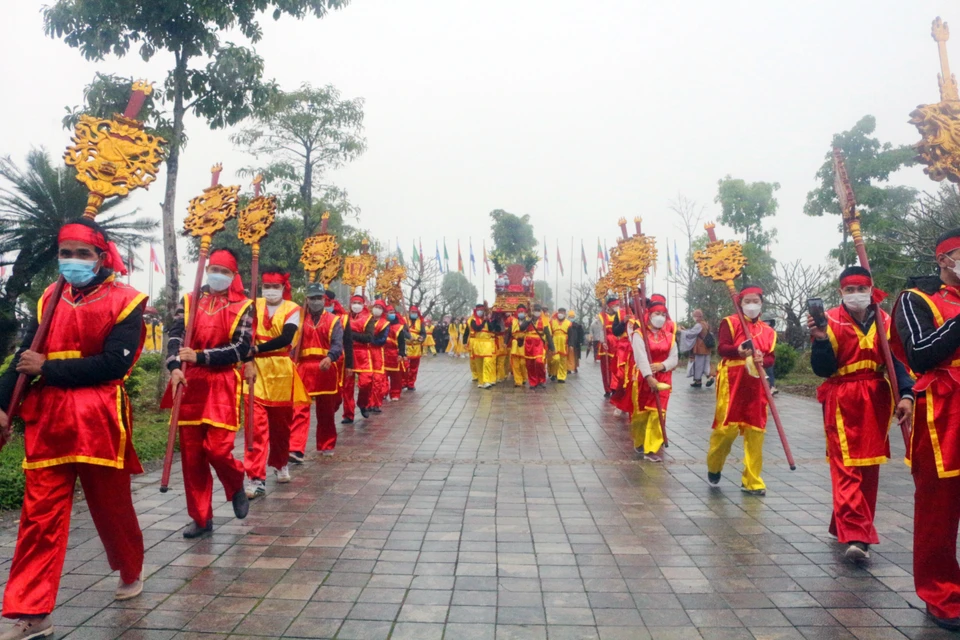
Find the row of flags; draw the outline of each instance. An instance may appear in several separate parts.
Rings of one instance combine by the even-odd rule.
[[[442,258],[440,250],[440,241],[436,241],[435,259],[441,273],[450,271],[449,258],[445,239],[444,238]],[[426,260],[421,240],[412,243],[412,256],[414,264],[419,263],[422,269]],[[457,244],[457,272],[466,273],[459,238]],[[472,274],[476,276],[476,260],[472,245],[472,239],[469,239],[469,263]],[[487,252],[483,241],[482,251],[483,261],[487,274],[492,273]],[[405,258],[398,238],[397,241],[397,249],[398,259],[401,265],[406,266]]]

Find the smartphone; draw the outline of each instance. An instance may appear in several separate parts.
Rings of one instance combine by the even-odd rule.
[[[827,327],[827,319],[825,314],[825,310],[822,298],[809,298],[807,301],[807,307],[809,315],[814,319],[815,325],[819,328],[823,328]]]

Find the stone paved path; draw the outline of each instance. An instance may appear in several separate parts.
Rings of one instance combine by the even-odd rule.
[[[285,487],[268,480],[268,496],[255,502],[246,521],[235,520],[227,502],[216,509],[216,532],[208,539],[188,543],[179,533],[188,520],[177,474],[167,495],[158,493],[158,472],[139,477],[135,497],[147,545],[145,594],[125,604],[111,601],[115,581],[82,501],[77,503],[56,619],[59,637],[75,639],[136,639],[274,637],[359,639],[695,639],[870,639],[954,637],[926,624],[911,582],[912,481],[902,463],[890,463],[882,470],[878,526],[882,539],[870,563],[858,569],[842,562],[840,546],[826,533],[831,495],[817,403],[781,396],[780,405],[800,469],[789,472],[774,433],[767,438],[765,476],[769,489],[765,499],[739,493],[739,461],[732,458],[719,491],[704,484],[705,450],[713,407],[713,392],[690,390],[679,377],[668,420],[672,445],[665,466],[635,461],[625,424],[603,403],[596,366],[587,361],[579,378],[535,393],[510,387],[481,392],[470,383],[466,360],[425,359],[418,391],[385,408],[383,414],[343,429],[335,458],[308,460]],[[15,531],[0,532],[5,577],[13,551]],[[894,442],[895,456],[902,457],[902,443]]]

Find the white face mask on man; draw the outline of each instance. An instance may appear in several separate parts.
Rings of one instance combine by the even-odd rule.
[[[363,309],[363,305],[359,303],[355,303],[351,304],[351,311],[355,314],[359,314]]]
[[[742,309],[745,316],[752,320],[757,318],[760,314],[762,309],[762,303],[746,303],[742,305]]]
[[[282,289],[263,289],[263,296],[268,304],[273,305],[279,304],[282,299]]]
[[[372,314],[374,317],[378,317],[382,316],[383,312],[383,309],[379,307],[374,307],[372,310]]]
[[[870,305],[872,296],[871,293],[848,293],[842,295],[843,304],[849,309],[853,311],[863,311]]]

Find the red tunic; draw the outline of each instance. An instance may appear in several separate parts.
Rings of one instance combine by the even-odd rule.
[[[340,369],[335,365],[323,372],[320,368],[320,362],[327,357],[332,341],[332,337],[336,324],[341,321],[339,317],[331,313],[324,312],[315,323],[309,311],[301,324],[302,333],[300,350],[300,360],[298,364],[298,371],[308,395],[312,397],[320,395],[329,395],[338,393],[340,385]]]
[[[748,428],[765,430],[768,403],[764,393],[761,378],[750,375],[747,368],[745,359],[737,357],[723,357],[718,367],[717,384],[717,401],[713,429],[720,427],[739,427],[741,431]],[[750,335],[755,349],[765,353],[765,360],[773,353],[777,339],[776,332],[767,324],[759,320],[750,323]],[[734,315],[726,317],[722,322],[726,323],[733,345],[739,345],[745,341],[746,337],[738,317]],[[764,370],[759,366],[758,375],[765,375]]]
[[[377,346],[371,345],[369,351],[371,358],[372,373],[381,374],[385,373],[384,364],[384,345]],[[374,329],[374,336],[382,335],[391,325],[385,317],[375,318]]]
[[[542,315],[529,326],[527,331],[524,335],[524,357],[528,359],[534,359],[545,363],[545,354],[546,350],[543,338],[544,332],[549,323]]]
[[[842,455],[842,464],[849,467],[874,465],[886,462],[890,454],[888,430],[896,403],[889,383],[883,373],[884,359],[877,336],[877,324],[873,323],[866,336],[844,307],[840,306],[827,311],[827,334],[837,361],[838,370],[818,388],[817,397],[823,406],[826,437]],[[886,328],[891,325],[889,316],[880,309]]]
[[[662,328],[658,331],[648,326],[646,333],[649,343],[651,364],[663,363],[669,356],[676,337],[676,325],[672,320],[668,320]],[[657,410],[656,400],[648,384],[644,381],[637,379],[635,383],[637,387],[637,411]],[[660,371],[653,374],[658,382],[672,385],[672,371]],[[671,391],[671,389],[659,391],[661,408],[666,411]]]
[[[180,426],[192,426],[204,424],[233,431],[238,431],[240,392],[240,372],[234,364],[220,367],[193,365],[185,368],[186,386],[183,393],[179,422]],[[244,313],[252,302],[247,298],[230,299],[228,294],[212,295],[205,291],[201,296],[189,346],[196,351],[221,347],[229,343]],[[192,293],[184,296],[184,322],[187,326],[194,306]]]
[[[401,321],[389,326],[387,337],[387,341],[384,347],[384,367],[385,371],[401,371],[399,355],[399,342],[398,338],[400,334],[404,329],[404,325]]]
[[[605,312],[600,312],[599,317],[604,328],[605,342],[601,342],[598,347],[598,355],[616,357],[619,338],[613,334],[613,325],[615,321],[623,321],[622,311],[618,310],[616,314],[609,314]]]
[[[25,457],[23,468],[34,469],[72,463],[84,463],[128,470],[132,473],[143,473],[132,443],[132,416],[128,397],[120,379],[95,385],[70,388],[47,386],[42,378],[29,387],[21,409],[21,415],[25,423]],[[102,353],[104,342],[115,325],[125,319],[137,308],[145,305],[147,296],[111,277],[80,299],[71,286],[64,286],[62,299],[56,308],[43,353],[50,360],[91,357]],[[44,305],[48,303],[55,285],[51,285],[45,291],[38,305],[38,318],[42,319]],[[145,330],[143,326],[135,361],[144,345]]]
[[[379,347],[374,347],[370,344],[353,341],[354,361],[354,371],[357,373],[370,373],[374,371],[372,360],[371,351],[375,349],[379,350]],[[350,329],[355,336],[365,334],[368,323],[373,321],[373,317],[369,310],[363,309],[360,313],[355,315],[351,314],[349,322]]]

